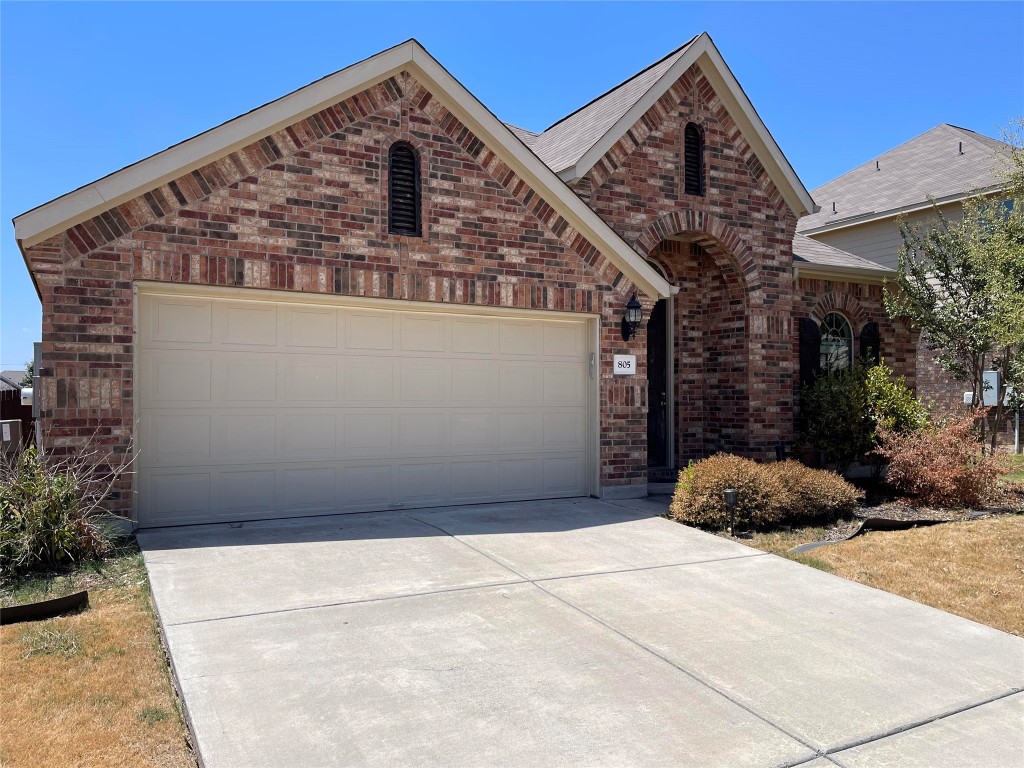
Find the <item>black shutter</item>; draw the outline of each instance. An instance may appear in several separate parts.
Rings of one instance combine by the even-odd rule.
[[[420,237],[420,178],[418,157],[413,147],[406,143],[397,143],[389,150],[389,194],[388,203],[389,233]]]
[[[703,141],[703,136],[699,126],[689,122],[684,129],[684,192],[689,195],[704,196]]]
[[[799,359],[800,363],[799,380],[801,386],[813,383],[820,369],[820,351],[821,333],[819,324],[811,318],[799,318]]]
[[[859,347],[859,353],[862,358],[867,358],[874,364],[878,364],[880,360],[880,334],[878,322],[870,322],[865,325],[860,334]]]

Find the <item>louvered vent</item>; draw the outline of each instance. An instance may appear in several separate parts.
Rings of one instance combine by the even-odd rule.
[[[388,212],[390,233],[413,236],[420,236],[420,178],[418,157],[413,147],[406,143],[397,143],[389,150],[389,191]]]
[[[699,126],[689,122],[684,129],[684,192],[689,195],[704,196],[703,136]]]

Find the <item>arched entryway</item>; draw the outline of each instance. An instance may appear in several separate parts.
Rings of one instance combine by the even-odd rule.
[[[751,421],[749,402],[749,355],[747,325],[747,295],[749,286],[731,253],[721,243],[704,232],[682,233],[661,239],[647,257],[679,291],[673,297],[660,301],[653,309],[648,324],[648,462],[653,470],[685,466],[687,461],[722,451],[744,454],[749,452]]]

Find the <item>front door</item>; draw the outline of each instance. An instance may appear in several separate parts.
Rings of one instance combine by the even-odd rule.
[[[667,446],[668,428],[667,311],[667,300],[660,300],[653,307],[647,329],[648,413],[648,466],[653,467],[666,467],[668,463],[668,455]]]

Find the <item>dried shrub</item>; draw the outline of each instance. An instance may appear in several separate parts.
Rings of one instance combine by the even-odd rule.
[[[863,493],[832,471],[812,469],[796,461],[788,460],[765,468],[779,479],[784,490],[784,498],[780,500],[784,510],[783,517],[787,523],[822,523],[831,522],[850,515],[863,497]]]
[[[724,504],[723,491],[729,487],[738,490],[737,504],[733,519],[738,526],[763,528],[779,522],[782,512],[779,502],[785,491],[779,479],[756,462],[729,454],[718,454],[691,464],[681,472],[670,508],[670,515],[678,521],[697,526],[718,529],[725,528],[729,523],[729,513]]]
[[[110,543],[99,519],[105,510],[102,505],[110,495],[120,476],[127,471],[131,461],[127,454],[118,458],[111,467],[109,452],[90,443],[72,455],[55,457],[41,455],[34,447],[0,459],[0,575],[10,578],[30,571],[51,570],[103,556],[108,550]]]
[[[973,415],[906,434],[883,431],[877,453],[889,461],[887,480],[896,489],[921,504],[953,508],[982,506],[993,497],[997,490],[995,479],[1004,472],[996,457],[982,454],[975,432]]]

